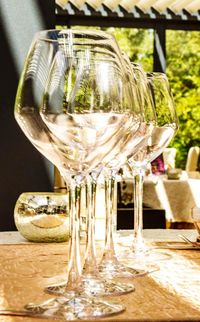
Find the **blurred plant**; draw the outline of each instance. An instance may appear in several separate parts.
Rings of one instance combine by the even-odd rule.
[[[131,28],[133,29],[125,28],[117,28],[111,27],[113,28],[106,28],[107,31],[114,35],[117,40],[120,47],[129,57],[132,62],[135,62],[141,64],[146,71],[148,72],[152,71],[153,65],[153,30],[151,29],[137,29]]]
[[[191,146],[200,146],[200,33],[197,31],[177,31],[167,30],[166,35],[167,69],[166,72],[169,79],[176,104],[177,111],[179,118],[179,129],[173,141],[171,142],[170,147],[174,147],[177,148],[176,167],[180,167],[184,170],[188,151]],[[107,30],[113,34],[118,41],[120,47],[129,57],[132,61],[140,63],[146,71],[152,71],[153,65],[153,34],[152,30],[138,29],[114,28],[108,28]]]
[[[167,40],[166,44],[167,48],[167,74],[170,80],[170,84],[171,84],[179,118],[179,130],[170,146],[177,147],[176,166],[184,169],[189,148],[192,146],[200,146],[200,33],[197,31],[171,31],[171,30],[167,32]]]

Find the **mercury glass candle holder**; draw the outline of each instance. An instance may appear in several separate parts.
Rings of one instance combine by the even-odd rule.
[[[67,206],[68,204],[68,199],[67,194],[48,192],[25,192],[20,195],[16,203],[14,211],[14,218],[15,224],[18,230],[23,237],[30,241],[37,242],[64,242],[68,240],[69,236],[69,219]]]

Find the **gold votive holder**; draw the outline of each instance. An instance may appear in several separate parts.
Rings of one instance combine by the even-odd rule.
[[[69,236],[69,226],[68,203],[68,199],[67,194],[58,193],[50,192],[25,192],[20,195],[16,203],[14,211],[14,218],[15,224],[18,230],[23,237],[30,241],[37,242],[64,242],[68,240]]]

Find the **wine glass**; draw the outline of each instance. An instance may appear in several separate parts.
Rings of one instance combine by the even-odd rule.
[[[106,200],[106,214],[107,218],[106,223],[106,241],[103,256],[99,266],[101,273],[106,276],[129,277],[134,277],[143,275],[148,272],[140,267],[128,267],[120,263],[115,252],[115,247],[113,239],[113,232],[114,228],[113,221],[116,216],[117,197],[117,174],[119,170],[126,162],[132,155],[132,157],[140,151],[145,144],[146,141],[150,135],[156,121],[156,117],[153,104],[152,103],[148,89],[146,74],[138,64],[131,63],[130,66],[127,64],[127,70],[131,72],[132,79],[132,83],[137,89],[136,93],[138,102],[140,104],[142,112],[142,120],[139,131],[135,132],[129,137],[128,142],[123,148],[119,156],[106,165],[107,173],[105,182]],[[124,56],[126,63],[130,60],[125,56]]]
[[[167,76],[163,73],[154,72],[152,73],[147,73],[148,85],[150,91],[156,114],[156,122],[153,127],[151,134],[147,139],[143,148],[134,156],[127,161],[132,168],[134,180],[134,237],[132,246],[128,257],[134,261],[132,262],[146,263],[169,258],[168,254],[154,252],[145,244],[142,233],[143,231],[143,185],[145,173],[150,162],[160,155],[164,149],[170,143],[178,128],[178,119],[176,113],[175,106],[169,83]]]
[[[82,279],[85,289],[94,295],[108,295],[123,294],[134,290],[133,286],[129,284],[115,283],[111,281],[102,280],[98,272],[95,254],[94,231],[94,222],[95,218],[94,211],[94,197],[96,193],[96,184],[94,178],[101,170],[105,162],[107,162],[118,155],[126,142],[129,132],[134,133],[138,130],[140,122],[135,117],[135,115],[141,110],[137,107],[137,112],[134,104],[134,111],[135,109],[134,121],[127,119],[126,123],[123,125],[124,129],[117,130],[114,135],[111,131],[112,141],[114,137],[118,140],[117,144],[113,141],[112,147],[110,144],[111,142],[105,135],[106,145],[95,146],[99,154],[104,154],[105,156],[98,167],[91,169],[85,172],[91,174],[86,176],[86,184],[88,212],[88,234],[85,258],[82,275]],[[106,84],[106,78],[113,74],[113,73],[120,76],[120,83],[118,83],[116,90],[112,83],[112,87],[109,99],[113,100],[114,110],[120,103],[120,110],[122,107],[120,101],[117,101],[116,95],[123,95],[120,99],[124,100],[124,94],[120,93],[121,79],[122,75],[121,74],[119,62],[116,54],[109,53],[107,46],[104,50],[95,44],[95,48],[92,48],[92,53],[89,52],[87,46],[87,53],[86,58],[82,47],[75,50],[78,56],[75,58],[80,60],[80,64],[83,64],[82,60],[86,61],[86,67],[88,68],[86,76],[87,77],[86,84],[80,84],[88,88],[88,84],[93,87],[96,86],[96,81],[101,82],[104,92],[109,84]],[[58,126],[55,120],[52,122],[50,118],[52,113],[43,108],[40,114],[51,131],[57,131],[55,127],[59,128],[59,138],[65,139],[66,135],[65,133],[61,133],[62,129],[61,122]],[[64,282],[47,287],[46,290],[48,293],[59,294],[66,294],[66,283]],[[54,78],[57,79],[57,74],[60,72],[61,64],[56,62],[52,69],[52,78],[49,91],[50,93],[53,85],[55,93],[55,83]],[[97,115],[88,114],[84,116],[87,125],[91,121],[92,127],[97,126],[92,124],[92,123],[97,121]],[[98,127],[102,127],[101,131],[105,132],[103,128],[105,124],[104,116],[102,112],[98,117]],[[90,136],[94,134],[92,131],[86,133],[87,129],[84,129],[86,134],[85,141],[86,138],[90,140],[88,143],[91,149],[91,140]],[[54,92],[53,97],[54,102],[58,98],[58,105],[62,105],[59,102],[60,96],[56,97]],[[63,122],[65,115],[60,119],[63,124],[63,130],[65,127],[65,121]],[[111,124],[109,124],[108,133],[112,130]],[[78,181],[83,174],[82,170],[78,177]],[[79,120],[84,117],[81,115],[76,116]],[[94,74],[95,71],[97,79],[93,80]],[[79,84],[76,84],[78,91],[80,91]],[[88,155],[90,159],[92,155],[92,151]],[[90,85],[90,77],[92,77],[92,84]],[[63,173],[63,177],[65,178],[67,174]],[[92,75],[88,74],[92,69]],[[56,93],[60,93],[59,88]],[[89,103],[91,109],[91,100]],[[63,57],[59,57],[60,61]],[[111,70],[108,66],[112,66]],[[82,78],[78,81],[82,82]],[[107,146],[109,150],[106,152]],[[43,103],[46,107],[46,102]]]
[[[35,147],[57,167],[65,180],[69,190],[70,243],[69,250],[69,258],[67,280],[63,296],[48,300],[42,303],[25,305],[27,310],[45,317],[62,318],[66,320],[104,316],[120,312],[125,309],[123,305],[101,300],[90,296],[89,291],[85,286],[82,276],[82,268],[79,238],[80,200],[83,181],[88,178],[90,173],[101,168],[105,160],[112,160],[119,152],[130,132],[139,128],[140,122],[140,116],[134,105],[133,90],[128,83],[129,77],[124,71],[123,62],[117,46],[112,37],[106,33],[98,31],[56,30],[39,32],[33,41],[23,69],[16,98],[15,111],[15,117],[22,130]]]

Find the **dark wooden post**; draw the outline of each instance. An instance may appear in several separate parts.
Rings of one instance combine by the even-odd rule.
[[[166,31],[164,26],[163,25],[159,25],[154,31],[154,63],[153,70],[157,72],[165,72],[166,68]]]

